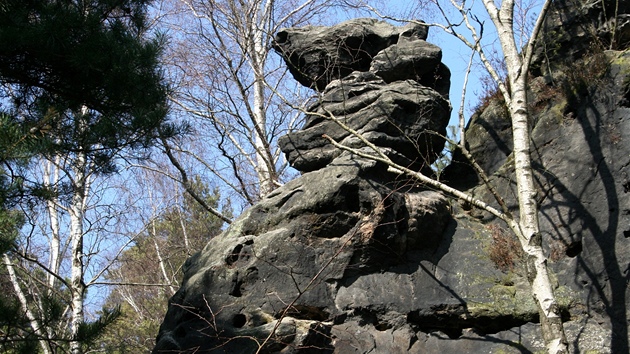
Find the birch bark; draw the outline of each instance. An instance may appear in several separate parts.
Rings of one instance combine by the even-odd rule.
[[[38,341],[42,349],[45,354],[51,354],[52,350],[46,339],[48,337],[44,331],[44,328],[37,319],[29,307],[28,302],[20,284],[16,272],[15,274],[14,266],[8,255],[3,253],[3,259],[8,271],[9,277],[22,308],[27,317],[34,332],[40,339]]]
[[[77,337],[80,325],[84,320],[84,300],[85,292],[83,255],[83,240],[84,236],[83,225],[83,221],[85,213],[85,205],[89,181],[87,177],[87,173],[88,165],[85,153],[79,152],[76,159],[75,164],[72,168],[74,174],[73,189],[73,194],[70,209],[70,237],[72,246],[71,253],[71,285],[72,303],[71,336],[70,349],[73,354],[79,354],[82,352],[80,343]]]
[[[86,285],[84,279],[85,272],[84,265],[84,222],[87,200],[89,194],[91,178],[90,178],[91,164],[85,151],[86,147],[80,145],[78,150],[70,168],[72,172],[71,180],[72,188],[72,196],[69,208],[70,226],[69,232],[71,245],[71,306],[72,310],[70,327],[71,331],[70,350],[72,354],[82,354],[80,338],[78,339],[79,329],[84,320],[84,300],[86,289]],[[77,131],[84,132],[88,127],[88,123],[86,119],[89,112],[88,107],[83,107],[81,111],[76,114],[77,126]]]
[[[514,28],[514,0],[503,1],[499,9],[493,0],[484,0],[484,5],[497,30],[498,38],[502,49],[510,87],[510,92],[504,92],[512,123],[514,164],[519,208],[519,221],[513,231],[517,234],[527,258],[527,275],[532,288],[532,292],[539,309],[542,332],[549,353],[568,353],[568,345],[564,331],[559,307],[552,286],[539,228],[537,196],[530,153],[531,149],[530,121],[527,96],[527,78],[535,41],[551,1],[547,0],[543,6],[532,34],[524,52],[520,52],[515,40],[516,36]]]

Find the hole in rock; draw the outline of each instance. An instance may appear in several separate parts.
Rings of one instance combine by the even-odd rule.
[[[392,326],[392,325],[388,323],[378,323],[374,325],[376,330],[381,331],[385,331],[393,327]]]
[[[630,230],[626,230],[624,231],[623,232],[625,238],[630,238]]]
[[[461,337],[463,333],[463,329],[459,328],[444,328],[440,330],[447,335],[450,339],[457,339]]]
[[[285,31],[280,31],[276,36],[275,40],[278,44],[282,44],[286,42],[288,38],[288,33]]]
[[[529,322],[538,323],[538,313],[525,313],[514,316],[509,315],[487,316],[471,316],[463,306],[451,305],[446,305],[420,311],[415,311],[408,314],[407,318],[407,322],[417,329],[425,333],[429,333],[440,332],[452,339],[460,338],[463,334],[464,329],[470,329],[481,335],[495,334],[512,328],[521,326]]]
[[[242,281],[239,280],[239,275],[238,271],[233,275],[232,280],[232,286],[229,295],[236,297],[241,297],[242,295],[241,291]]]
[[[583,248],[582,243],[581,241],[577,241],[567,245],[565,253],[567,256],[572,258],[576,256],[581,253]]]
[[[243,314],[236,314],[233,318],[232,323],[235,328],[242,328],[246,323],[247,319],[245,315]]]
[[[242,297],[241,284],[240,282],[236,282],[232,284],[234,285],[229,293],[229,295],[236,297]]]
[[[225,261],[228,265],[232,265],[238,260],[239,256],[240,253],[243,247],[243,245],[242,244],[238,244],[228,256]]]
[[[175,337],[177,337],[181,338],[185,337],[187,333],[186,329],[184,325],[179,325],[174,332]]]

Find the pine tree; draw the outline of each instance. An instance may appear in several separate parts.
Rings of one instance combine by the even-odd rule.
[[[2,301],[2,309],[14,310],[15,319],[0,323],[3,339],[0,348],[19,352],[24,344],[28,353],[33,351],[33,343],[46,353],[54,352],[56,347],[63,347],[74,353],[82,352],[85,344],[94,340],[96,335],[116,317],[117,311],[104,310],[99,320],[89,323],[84,322],[82,306],[86,288],[83,279],[83,216],[91,179],[117,171],[116,160],[122,151],[142,154],[157,141],[158,137],[169,138],[178,132],[174,125],[167,121],[167,88],[159,66],[159,58],[165,38],[158,34],[150,35],[146,18],[147,0],[5,0],[0,3],[0,96],[3,103],[0,123],[4,136],[0,137],[0,218],[3,252],[2,281],[1,286],[17,293],[33,278],[50,285],[50,292],[72,306],[70,320],[56,317],[59,298],[49,297],[49,301],[34,301],[32,293],[22,292],[19,302]],[[72,239],[72,276],[56,274],[50,268],[41,272],[21,272],[18,265],[27,260],[14,257],[16,238],[22,217],[15,207],[26,203],[53,200],[67,203],[72,221],[69,234]],[[27,182],[29,162],[34,157],[63,162],[69,182],[54,187]],[[70,332],[55,325],[62,321],[70,321]]]

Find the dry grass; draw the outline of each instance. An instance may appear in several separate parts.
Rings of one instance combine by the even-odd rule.
[[[519,263],[523,256],[523,252],[519,243],[515,236],[509,232],[505,232],[505,230],[497,225],[491,224],[486,227],[490,230],[492,237],[492,242],[488,248],[488,254],[491,260],[500,271],[507,272],[513,270],[515,266]]]

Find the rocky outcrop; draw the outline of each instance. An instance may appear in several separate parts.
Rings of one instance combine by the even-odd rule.
[[[184,282],[173,299],[161,331],[156,352],[197,348],[202,352],[254,353],[266,338],[271,335],[262,352],[274,352],[282,349],[314,346],[321,349],[334,348],[331,338],[334,320],[364,304],[356,304],[357,280],[368,274],[379,274],[404,261],[410,251],[431,254],[438,246],[450,216],[447,200],[438,193],[409,187],[389,185],[374,176],[383,168],[371,162],[352,159],[339,159],[327,167],[304,175],[280,188],[246,212],[201,252],[187,262]],[[390,300],[403,304],[398,294],[389,293]],[[379,293],[385,289],[373,288]]]
[[[425,42],[426,30],[424,26],[393,27],[382,22],[361,19],[328,29],[316,28],[283,31],[279,36],[286,51],[289,43],[315,46],[325,43],[333,47],[302,50],[315,60],[301,64],[298,72],[319,73],[320,58],[338,58],[325,64],[334,73],[349,71],[344,77],[312,76],[314,82],[326,82],[321,99],[309,109],[304,129],[281,138],[280,144],[293,166],[304,172],[302,176],[276,190],[244,213],[223,233],[187,262],[182,286],[173,298],[159,336],[155,352],[177,351],[251,353],[262,347],[262,352],[325,352],[353,344],[345,331],[359,329],[367,320],[374,327],[400,338],[400,343],[390,345],[401,350],[413,343],[415,336],[411,326],[401,322],[401,316],[414,315],[420,325],[430,307],[453,306],[464,312],[465,305],[434,280],[435,263],[444,252],[443,239],[452,219],[448,200],[441,193],[423,188],[387,172],[386,166],[342,152],[322,138],[323,133],[340,142],[359,149],[367,149],[358,139],[329,118],[332,113],[403,164],[420,167],[430,164],[444,144],[444,140],[432,132],[444,132],[451,107],[445,95],[435,89],[445,90],[444,82],[437,86],[425,85],[422,72],[447,71],[440,61],[440,49]],[[385,63],[387,55],[398,58],[395,65],[407,68],[408,75],[401,76]],[[404,42],[423,42],[423,50],[393,49],[392,45]],[[350,50],[338,53],[339,43],[331,43],[330,35],[343,42]],[[434,318],[421,326],[440,327],[440,318]],[[409,293],[392,292],[391,287],[403,286]],[[360,60],[347,53],[371,53]]]
[[[303,174],[270,194],[235,220],[225,232],[211,240],[203,250],[187,261],[181,288],[171,300],[153,353],[528,353],[544,350],[537,313],[514,241],[506,227],[488,215],[387,171],[382,164],[336,150],[321,137],[322,133],[365,152],[370,150],[328,118],[332,113],[397,159],[417,168],[431,162],[442,143],[430,131],[443,129],[449,106],[441,84],[431,84],[424,75],[399,76],[398,70],[384,69],[380,57],[401,58],[408,66],[426,59],[438,73],[442,68],[431,45],[419,43],[427,38],[421,26],[395,29],[369,19],[342,24],[345,33],[382,33],[388,45],[372,52],[367,59],[354,60],[350,54],[337,52],[339,45],[309,51],[310,58],[301,60],[299,50],[287,50],[289,41],[309,49],[307,39],[328,43],[325,29],[317,27],[312,37],[306,29],[285,31],[279,37],[294,71],[308,74],[298,80],[321,91],[320,100],[308,110],[303,130],[281,139],[282,149]],[[533,77],[531,88],[535,163],[542,230],[572,352],[628,353],[630,234],[630,142],[624,134],[630,127],[630,51],[608,51],[576,60],[548,76]],[[466,131],[468,147],[512,209],[516,210],[509,123],[500,100],[493,100],[473,117]],[[442,175],[448,182],[492,203],[492,198],[462,155],[454,154],[453,163]],[[416,59],[401,45],[409,28],[419,48],[429,48]],[[333,71],[341,76],[323,74],[317,64],[334,56],[347,58]],[[340,38],[338,26],[329,30]],[[412,135],[413,145],[403,140]]]
[[[630,51],[604,51],[581,59],[557,69],[553,77],[537,77],[532,80],[532,111],[535,115],[533,130],[533,154],[540,207],[539,221],[550,261],[549,265],[555,274],[558,289],[564,289],[572,294],[571,306],[567,307],[568,328],[579,328],[580,320],[598,324],[580,330],[586,336],[598,339],[602,346],[596,350],[605,353],[617,353],[628,352],[628,329],[630,294],[628,289],[630,254],[630,142],[625,133],[630,127],[630,108],[626,97],[630,91]],[[512,145],[510,139],[511,126],[501,101],[494,101],[473,117],[466,131],[467,145],[473,156],[487,171],[492,183],[514,211],[517,204],[515,186],[513,182]],[[477,178],[465,157],[456,152],[452,163],[442,176],[457,188],[464,189],[492,203],[493,199]],[[588,347],[579,337],[571,339],[576,352],[586,352]],[[470,211],[479,219],[486,223],[495,223],[494,219],[486,213]]]
[[[310,27],[283,30],[277,35],[275,48],[283,56],[295,78],[307,87],[315,87],[322,91],[315,104],[308,108],[304,126],[298,131],[292,132],[279,139],[279,144],[292,166],[301,171],[312,171],[323,167],[343,153],[321,136],[325,134],[336,141],[354,148],[360,148],[365,144],[328,117],[343,118],[349,127],[363,135],[368,141],[385,148],[392,159],[406,166],[420,168],[430,165],[444,146],[443,137],[450,113],[448,97],[450,73],[441,62],[441,50],[436,46],[426,42],[427,28],[421,24],[396,27],[384,22],[371,19],[356,19],[331,27]]]
[[[349,147],[359,148],[364,145],[358,138],[332,120],[326,118],[330,115],[344,120],[348,126],[361,134],[369,141],[387,149],[391,158],[406,166],[429,166],[444,146],[444,141],[439,134],[444,134],[450,111],[449,102],[441,95],[434,90],[412,80],[398,81],[388,84],[384,80],[370,72],[354,72],[345,78],[333,81],[327,88],[319,102],[310,108],[310,114],[301,130],[287,134],[279,139],[279,144],[292,166],[301,171],[312,171],[323,167],[343,153],[323,137],[324,134]]]
[[[580,321],[596,322],[597,331],[592,325],[580,330],[583,334],[572,340],[576,352],[588,352],[587,344],[581,341],[580,336],[598,339],[602,346],[596,350],[605,353],[624,353],[629,351],[629,336],[628,332],[630,293],[628,286],[630,275],[630,143],[626,136],[630,123],[630,52],[620,27],[615,38],[626,45],[619,50],[604,50],[593,45],[613,36],[604,29],[613,19],[603,17],[602,2],[592,0],[573,14],[566,6],[556,10],[548,27],[547,38],[553,33],[572,33],[572,40],[560,34],[556,39],[565,50],[560,60],[540,66],[554,69],[531,79],[530,110],[534,117],[532,132],[533,155],[540,208],[539,220],[550,262],[559,289],[565,288],[572,293],[572,304],[567,308],[568,328],[579,328]],[[517,201],[513,178],[511,126],[504,103],[499,99],[491,101],[472,117],[466,130],[466,139],[468,150],[489,175],[492,182],[512,209],[516,210]],[[457,188],[466,189],[489,202],[494,201],[462,154],[455,153],[451,164],[442,176]],[[627,5],[620,2],[618,22],[622,22],[629,15]],[[486,224],[496,222],[486,213],[470,211]],[[586,28],[598,28],[589,37]],[[540,58],[552,58],[555,52]],[[561,1],[558,6],[567,5]]]
[[[544,74],[550,74],[549,70],[556,70],[559,66],[564,65],[604,49],[620,49],[627,48],[630,43],[630,3],[626,1],[580,0],[555,0],[550,8],[539,45],[534,54],[533,72],[537,75]]]
[[[374,71],[389,82],[394,81],[396,68],[404,67],[407,71],[402,79],[410,78],[412,73],[419,78],[427,74],[434,74],[441,60],[441,51],[438,47],[426,42],[429,27],[419,24],[411,24],[401,27],[397,27],[385,22],[374,19],[365,18],[348,21],[333,27],[315,26],[284,29],[277,34],[274,47],[285,59],[291,72],[296,80],[305,86],[323,90],[331,81],[345,77],[354,71]],[[444,79],[448,85],[448,76]],[[418,48],[419,42],[422,48]]]

